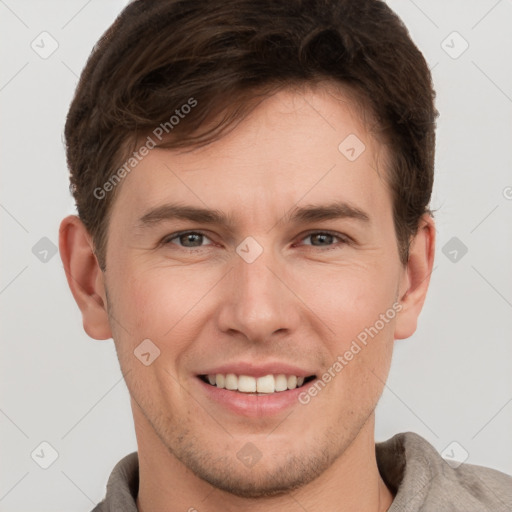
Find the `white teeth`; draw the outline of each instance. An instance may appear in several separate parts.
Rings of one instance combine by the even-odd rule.
[[[222,374],[216,374],[215,378],[216,382],[216,386],[219,388],[224,388],[225,386],[225,376]]]
[[[255,377],[247,375],[236,375],[231,373],[229,374],[208,374],[206,377],[208,382],[212,385],[222,389],[223,388],[234,391],[246,393],[262,393],[267,394],[289,390],[296,389],[304,384],[305,378],[292,375],[279,374],[275,375],[270,374],[260,377]]]
[[[257,391],[263,393],[273,393],[275,390],[275,380],[273,375],[266,375],[266,376],[258,378],[257,381]]]
[[[287,378],[284,374],[280,374],[276,376],[275,381],[275,391],[284,391],[288,389],[287,384]]]
[[[293,375],[287,377],[287,385],[288,389],[295,389],[297,386],[297,377]]]
[[[238,391],[245,392],[255,392],[257,387],[256,380],[254,377],[243,375],[242,375],[238,377]]]
[[[236,375],[234,374],[227,374],[225,378],[225,388],[229,390],[238,390],[238,379]]]

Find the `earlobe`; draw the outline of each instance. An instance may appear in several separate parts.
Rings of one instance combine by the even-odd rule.
[[[90,235],[81,220],[76,215],[70,215],[62,220],[59,231],[59,249],[69,287],[82,314],[84,329],[89,336],[98,340],[108,339],[112,337],[108,316],[103,276],[96,257],[93,251],[93,247]]]
[[[435,251],[435,223],[430,214],[424,214],[420,221],[418,231],[411,243],[408,262],[405,268],[398,299],[402,307],[396,321],[394,339],[404,339],[410,337],[415,331],[417,327],[417,321],[424,303],[428,289],[433,266]]]

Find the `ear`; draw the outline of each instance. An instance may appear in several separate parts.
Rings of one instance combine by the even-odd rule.
[[[92,239],[84,225],[76,215],[70,215],[62,220],[59,231],[59,248],[69,287],[82,314],[84,329],[89,336],[98,340],[112,338],[106,305],[106,297],[104,283],[104,277],[93,249]]]
[[[420,221],[418,231],[410,246],[408,262],[404,268],[399,291],[399,301],[403,308],[397,316],[394,335],[395,339],[404,339],[410,337],[415,331],[417,327],[417,320],[422,309],[426,296],[434,263],[436,230],[434,221],[430,214],[424,214]]]

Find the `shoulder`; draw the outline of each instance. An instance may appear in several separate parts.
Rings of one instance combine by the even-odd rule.
[[[394,436],[386,442],[376,444],[376,453],[379,470],[385,482],[395,493],[395,499],[389,512],[413,511],[432,512],[452,511],[477,512],[491,511],[510,512],[512,508],[512,477],[506,474],[493,469],[476,465],[445,460],[430,443],[420,436],[411,432],[406,432]]]
[[[116,464],[111,473],[106,488],[106,497],[91,512],[137,512],[136,501],[138,492],[139,478],[139,471],[138,452],[133,452],[122,459]]]

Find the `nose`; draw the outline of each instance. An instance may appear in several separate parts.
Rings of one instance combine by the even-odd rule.
[[[297,329],[301,316],[301,303],[291,286],[289,282],[293,279],[289,268],[272,251],[267,249],[254,261],[249,263],[237,255],[234,259],[234,267],[227,277],[226,291],[219,315],[219,328],[224,332],[232,334],[238,333],[253,343],[269,342],[279,337],[290,335]]]

